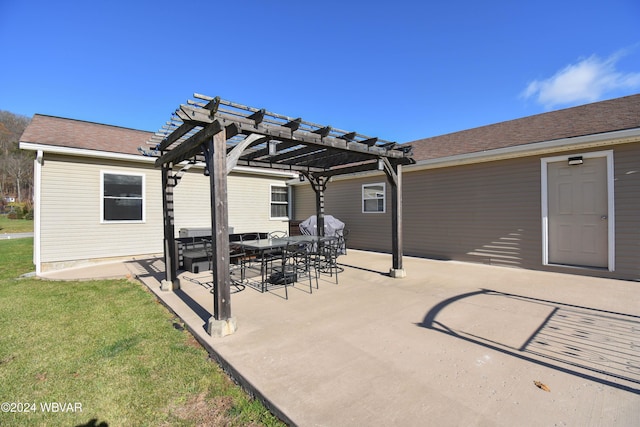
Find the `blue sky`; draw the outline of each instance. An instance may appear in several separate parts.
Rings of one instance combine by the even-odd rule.
[[[405,142],[591,102],[640,92],[640,2],[634,0],[451,1],[445,2],[409,1],[211,1],[58,1],[0,0],[0,38],[3,48],[0,69],[0,109],[29,116],[38,113],[154,131],[161,127],[177,107],[196,92],[334,127],[397,142]]]

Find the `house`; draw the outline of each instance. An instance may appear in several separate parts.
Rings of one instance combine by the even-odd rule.
[[[403,249],[405,255],[640,281],[640,94],[561,110],[411,142],[416,164],[403,167]],[[36,114],[21,138],[20,148],[36,152],[34,261],[39,272],[83,263],[161,253],[163,233],[161,171],[154,167],[155,158],[141,155],[137,148],[146,144],[152,134],[147,132]],[[293,180],[298,174],[237,166],[228,178],[229,224],[237,232],[287,230],[289,219],[302,220],[316,213],[316,197],[308,182]],[[326,188],[324,203],[326,213],[341,219],[350,230],[349,248],[388,252],[392,241],[390,188],[382,171],[333,177]],[[175,229],[210,226],[210,186],[198,165],[186,172],[175,193]]]
[[[161,171],[153,166],[156,159],[142,155],[138,148],[145,145],[153,134],[148,132],[64,118],[36,114],[20,139],[20,149],[35,151],[34,189],[34,261],[37,273],[78,265],[162,253],[163,249],[163,221]],[[289,197],[286,182],[298,175],[286,172],[237,167],[229,174],[229,212],[230,226],[237,232],[287,230],[289,216]],[[183,176],[178,185],[174,200],[176,234],[183,228],[211,228],[209,179],[203,175],[203,166],[195,165]]]
[[[551,112],[411,142],[415,164],[403,168],[403,247],[406,255],[632,280],[640,280],[640,123],[640,94]],[[333,179],[326,189],[325,210],[346,223],[350,229],[349,247],[377,251],[386,251],[390,242],[388,185],[382,172]],[[296,220],[313,214],[313,191],[303,183],[294,184],[293,201]]]

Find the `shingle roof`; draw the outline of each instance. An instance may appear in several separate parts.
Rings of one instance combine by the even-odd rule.
[[[408,143],[413,146],[413,156],[415,160],[425,160],[547,141],[635,128],[640,128],[640,94],[623,97],[541,114],[448,134],[418,140]],[[149,132],[71,119],[35,114],[19,141],[39,144],[129,154],[139,154],[138,147],[144,146],[153,133]]]
[[[153,133],[149,132],[71,119],[35,114],[20,139],[21,142],[101,151],[108,152],[130,154],[140,154],[137,147],[144,146]]]
[[[640,94],[629,96],[531,116],[453,133],[419,140],[408,143],[413,146],[413,157],[417,161],[471,153],[573,137],[603,133],[640,127]]]

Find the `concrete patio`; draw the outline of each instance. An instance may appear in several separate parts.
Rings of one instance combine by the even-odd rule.
[[[181,273],[181,289],[175,292],[159,291],[164,268],[162,259],[148,259],[48,274],[50,278],[65,279],[133,275],[143,282],[166,306],[176,313],[205,347],[237,380],[267,403],[271,410],[289,423],[302,426],[475,425],[587,426],[640,425],[640,283],[479,265],[404,257],[407,278],[393,280],[387,273],[392,261],[390,255],[351,250],[339,260],[344,267],[337,284],[327,275],[321,276],[319,288],[310,293],[306,282],[289,289],[289,299],[285,301],[283,288],[262,294],[251,287],[232,288],[232,315],[237,319],[238,331],[224,338],[211,338],[205,330],[213,305],[208,274]]]

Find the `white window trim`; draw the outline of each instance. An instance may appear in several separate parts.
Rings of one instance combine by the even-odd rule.
[[[382,182],[377,183],[370,183],[362,185],[361,200],[361,209],[363,214],[379,214],[386,213],[386,183]],[[365,199],[365,187],[370,187],[372,186],[382,186],[382,191],[383,195],[382,200],[383,201],[382,206],[382,211],[365,211],[365,200],[372,200],[370,199]],[[380,199],[375,199],[378,200]]]
[[[286,204],[287,208],[287,213],[289,213],[290,205],[290,193],[286,185],[270,184],[269,193],[269,220],[289,220],[288,216],[281,217],[277,217],[271,216],[271,210],[272,204],[279,204],[284,205]],[[272,198],[273,190],[274,187],[283,188],[287,190],[287,202],[274,202]]]
[[[134,223],[138,224],[146,222],[146,175],[142,173],[129,172],[113,170],[101,170],[100,173],[100,224],[123,224]],[[133,176],[138,176],[142,178],[142,220],[104,220],[104,174],[122,175]]]
[[[549,262],[549,242],[548,203],[548,164],[553,162],[568,161],[569,157],[581,156],[584,158],[597,158],[606,157],[607,169],[608,216],[608,271],[615,271],[615,226],[614,163],[614,155],[613,150],[605,150],[607,151],[589,152],[580,154],[574,153],[569,155],[565,155],[546,158],[541,158],[541,196],[542,218],[542,259],[543,265],[577,268],[573,266],[560,265]]]

